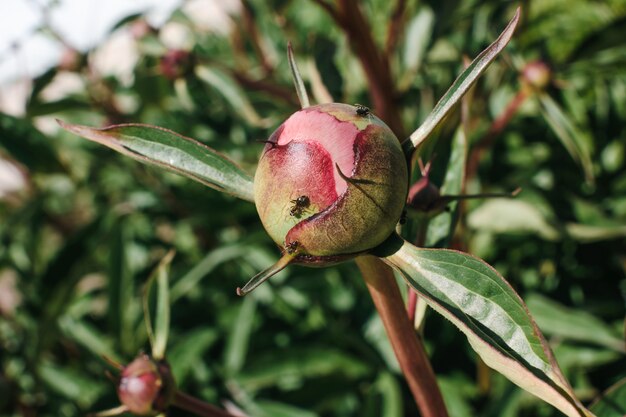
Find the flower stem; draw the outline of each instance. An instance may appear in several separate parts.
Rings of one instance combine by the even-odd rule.
[[[379,313],[398,361],[422,416],[427,417],[448,417],[447,411],[433,371],[421,340],[417,335],[406,313],[401,295],[394,277],[393,270],[379,259],[372,256],[362,256],[355,260],[362,274],[375,305]]]
[[[184,410],[202,417],[235,417],[235,416],[210,404],[204,402],[183,392],[177,390],[174,395],[174,398],[171,404]]]

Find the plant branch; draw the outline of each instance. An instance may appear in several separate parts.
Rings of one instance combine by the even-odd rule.
[[[261,37],[256,22],[253,9],[248,0],[242,0],[242,6],[245,29],[249,34],[251,43],[256,54],[264,71],[265,75],[271,74],[274,68],[267,56],[263,47]]]
[[[384,54],[376,44],[371,34],[371,29],[356,0],[338,0],[336,9],[323,0],[315,0],[316,3],[326,10],[347,35],[352,49],[359,59],[364,70],[368,82],[370,94],[374,109],[380,118],[384,120],[398,137],[404,137],[403,127],[395,100],[395,87],[391,75],[389,64]]]
[[[406,0],[397,0],[396,5],[391,16],[390,22],[387,28],[387,34],[384,54],[385,58],[389,63],[389,59],[397,44],[400,34],[404,28],[405,18]]]
[[[448,417],[447,411],[433,371],[421,340],[417,336],[412,324],[408,318],[401,295],[394,277],[393,270],[379,259],[369,255],[356,258],[356,262],[362,274],[372,298],[384,325],[395,354],[422,416],[427,417]]]
[[[466,173],[466,178],[471,179],[476,175],[480,161],[487,150],[492,147],[496,139],[509,123],[520,107],[529,95],[524,90],[520,90],[512,100],[508,104],[503,113],[496,118],[485,135],[474,147],[469,158]]]
[[[174,395],[174,398],[171,404],[184,410],[202,417],[237,417],[229,413],[210,404],[204,402],[183,392],[177,390]]]

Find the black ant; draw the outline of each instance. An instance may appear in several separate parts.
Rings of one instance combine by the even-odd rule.
[[[370,109],[367,107],[363,105],[359,104],[355,104],[356,110],[357,115],[363,117],[368,115],[369,113],[370,115]]]
[[[291,216],[300,217],[303,213],[306,208],[310,205],[310,200],[308,196],[304,195],[297,197],[297,199],[291,200],[291,203],[293,203],[293,205],[290,210],[290,214]]]
[[[292,241],[285,246],[285,249],[288,254],[294,254],[297,250],[299,246],[299,242],[297,241]]]

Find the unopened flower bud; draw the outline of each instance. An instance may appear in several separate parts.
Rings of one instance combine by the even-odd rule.
[[[193,67],[193,57],[190,52],[179,49],[173,49],[168,51],[161,57],[160,68],[163,75],[170,80],[174,80],[178,78],[182,77],[191,71]]]
[[[550,85],[552,74],[550,69],[547,64],[541,61],[534,61],[527,64],[522,70],[521,77],[522,84],[532,89],[541,91],[546,89]]]
[[[172,399],[174,392],[174,385],[173,378],[168,366],[164,363],[155,362],[147,355],[141,354],[133,361],[122,370],[117,391],[120,401],[126,408],[128,412],[142,416],[154,415],[165,410],[169,405]]]
[[[257,209],[264,226],[275,242],[297,257],[296,261],[304,263],[327,263],[368,251],[384,241],[393,231],[402,213],[406,198],[408,183],[407,165],[399,141],[387,126],[365,107],[334,103],[309,107],[296,112],[271,135],[261,156],[255,178],[255,198]]]

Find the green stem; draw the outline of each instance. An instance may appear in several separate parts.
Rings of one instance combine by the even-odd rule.
[[[184,410],[202,417],[235,417],[235,416],[210,404],[204,402],[181,391],[176,391],[172,403],[175,406]]]
[[[412,324],[409,320],[404,307],[404,303],[395,279],[392,269],[375,256],[367,256],[357,257],[356,262],[362,274],[372,298],[384,325],[393,349],[422,416],[427,417],[448,417],[445,405],[429,360],[421,340],[417,336]]]

